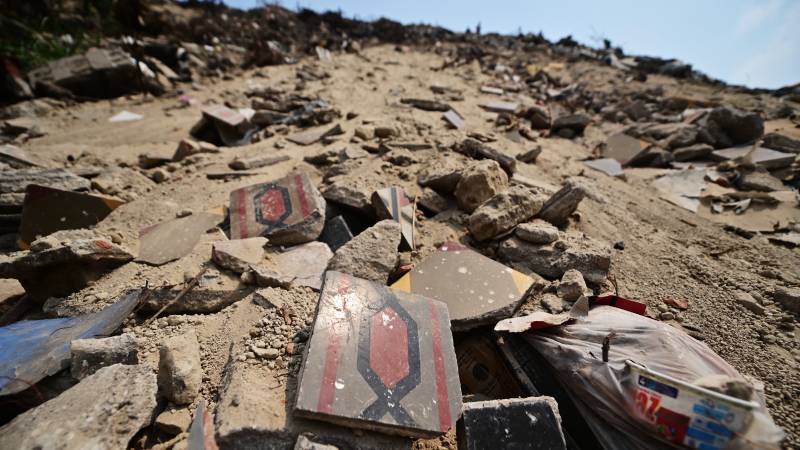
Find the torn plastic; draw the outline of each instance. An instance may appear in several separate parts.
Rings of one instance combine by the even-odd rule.
[[[611,306],[596,306],[584,316],[575,314],[560,325],[546,330],[531,331],[520,335],[546,360],[600,442],[607,449],[645,449],[674,448],[717,449],[777,448],[785,434],[771,419],[765,407],[762,384],[745,378],[704,344],[677,329],[663,323]],[[538,320],[546,323],[549,319],[542,316]],[[501,321],[496,330],[504,328]]]
[[[134,290],[112,305],[98,312],[78,317],[22,321],[0,328],[0,396],[16,393],[25,390],[47,376],[52,375],[68,366],[70,355],[70,345],[73,340],[109,335],[115,331],[138,304],[142,290]]]

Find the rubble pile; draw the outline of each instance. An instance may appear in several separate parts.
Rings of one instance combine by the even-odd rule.
[[[27,74],[33,97],[0,109],[0,396],[9,407],[0,412],[0,448],[472,448],[779,448],[800,446],[800,343],[796,335],[800,305],[800,104],[792,88],[769,92],[726,86],[675,60],[627,56],[618,48],[591,49],[566,38],[552,44],[538,35],[503,36],[402,25],[383,19],[372,23],[271,6],[245,12],[218,5],[147,2],[136,37],[108,38],[108,48],[55,61]],[[146,34],[155,24],[168,31],[169,44]]]

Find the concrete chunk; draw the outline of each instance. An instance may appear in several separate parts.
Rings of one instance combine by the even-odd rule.
[[[570,216],[576,209],[586,194],[585,188],[575,183],[567,182],[562,188],[548,199],[538,212],[537,217],[547,221],[558,226],[565,224]]]
[[[71,342],[71,373],[74,378],[80,380],[94,373],[101,368],[116,364],[124,364],[133,365],[138,364],[138,356],[137,343],[135,337],[129,334],[96,339],[79,339]]]
[[[147,365],[115,365],[102,368],[59,396],[18,416],[0,429],[0,449],[54,449],[58,450],[83,449],[113,450],[127,448],[132,437],[143,427],[150,423],[156,407],[156,377]]]
[[[466,212],[472,212],[480,205],[498,193],[508,188],[508,175],[503,171],[498,163],[492,160],[483,160],[474,162],[465,170],[462,173],[455,190],[455,195],[459,207]]]
[[[168,338],[161,343],[159,350],[158,384],[160,392],[170,401],[179,405],[186,405],[191,403],[199,393],[202,380],[202,368],[200,362],[200,349],[195,332],[193,330],[184,334]]]
[[[383,220],[359,234],[350,241],[338,249],[328,265],[328,270],[334,270],[350,274],[357,277],[385,284],[390,274],[396,267],[398,256],[398,247],[400,243],[401,229],[400,224],[392,220]]]
[[[521,222],[529,219],[538,213],[540,209],[545,202],[546,196],[535,193],[523,186],[516,185],[503,192],[497,194],[477,208],[468,219],[468,228],[472,236],[479,241],[487,240],[512,229]]]
[[[268,243],[268,239],[261,237],[255,237],[251,238],[214,242],[212,249],[212,260],[221,267],[237,273],[241,273],[247,271],[250,265],[257,264],[262,262],[266,253],[264,246]]]

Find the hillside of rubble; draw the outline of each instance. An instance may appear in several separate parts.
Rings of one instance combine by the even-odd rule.
[[[384,20],[369,22],[270,5],[245,12],[206,2],[110,1],[23,6],[0,18],[0,105],[0,448],[198,449],[231,448],[355,449],[360,448],[456,449],[537,441],[545,448],[696,448],[711,432],[720,448],[799,448],[800,434],[800,84],[772,91],[725,85],[675,59],[629,55],[608,41],[603,49],[584,46],[567,37],[552,43],[540,35],[484,35]],[[623,376],[640,369],[631,360],[664,375],[654,396],[665,402],[675,377],[748,419],[701,435],[664,432],[667,414],[638,413]]]

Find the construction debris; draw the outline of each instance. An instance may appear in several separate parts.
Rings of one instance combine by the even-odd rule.
[[[351,427],[372,429],[411,436],[434,437],[445,433],[454,426],[461,410],[461,394],[447,308],[444,304],[415,295],[407,294],[337,272],[329,271],[320,297],[316,320],[309,341],[309,348],[300,377],[297,399],[294,409],[296,415],[343,424]]]
[[[142,229],[139,233],[140,244],[139,249],[139,254],[136,260],[154,265],[161,265],[180,258],[190,253],[200,240],[202,235],[222,221],[222,216],[211,213],[197,213],[184,217],[175,219]]]
[[[534,435],[537,448],[558,449],[566,450],[567,446],[561,427],[561,418],[559,414],[557,402],[552,397],[533,397],[519,399],[497,400],[465,403],[462,420],[459,424],[459,449],[479,450],[499,446],[503,448],[529,447]]]
[[[391,286],[396,289],[441,301],[447,304],[453,329],[459,331],[494,322],[500,319],[510,316],[524,299],[527,291],[533,283],[533,279],[494,261],[468,248],[456,243],[447,243],[437,252],[430,256]]]

